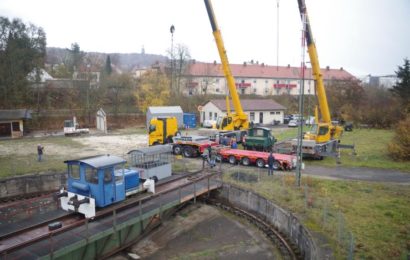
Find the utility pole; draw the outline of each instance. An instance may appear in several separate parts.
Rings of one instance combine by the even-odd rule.
[[[279,62],[279,0],[277,0],[277,68],[276,68],[278,72]]]
[[[304,92],[305,70],[305,54],[306,50],[305,46],[306,42],[305,39],[306,21],[306,17],[304,14],[302,18],[303,24],[302,32],[301,63],[301,80],[300,84],[299,103],[299,113],[301,122],[298,125],[297,149],[297,157],[296,180],[296,184],[299,188],[301,184],[302,155],[303,132],[304,116],[303,117],[304,110],[303,108],[304,104]]]

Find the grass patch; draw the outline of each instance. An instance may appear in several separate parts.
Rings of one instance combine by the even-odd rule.
[[[73,138],[61,136],[58,137],[25,138],[21,139],[7,140],[2,141],[2,149],[4,149],[4,154],[0,156],[0,178],[10,177],[30,173],[30,174],[56,171],[61,172],[65,171],[66,167],[64,163],[65,160],[76,158],[76,154],[58,155],[47,149],[50,147],[57,147],[62,150],[67,149],[81,149],[85,146],[78,142]],[[37,144],[41,144],[45,147],[45,151],[42,162],[37,161]]]
[[[64,172],[66,169],[66,165],[63,161],[68,159],[61,156],[45,155],[42,162],[37,162],[37,155],[28,155],[26,156],[20,156],[16,157],[6,156],[0,156],[0,178],[12,177],[29,173],[31,174],[35,173],[50,172]]]
[[[260,181],[254,183],[244,182],[231,177],[232,169],[224,174],[224,180],[247,189],[254,191],[297,214],[308,229],[322,233],[327,237],[335,251],[337,259],[345,259],[349,252],[350,234],[353,234],[355,247],[354,256],[358,259],[386,259],[391,258],[396,259],[405,258],[410,252],[410,224],[408,220],[410,216],[410,189],[403,185],[380,184],[352,181],[340,181],[313,179],[309,177],[303,178],[301,187],[295,187],[295,178],[291,175],[284,175],[271,177],[264,171],[247,170],[249,175],[259,175]]]

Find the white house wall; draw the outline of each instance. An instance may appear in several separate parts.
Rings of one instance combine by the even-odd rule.
[[[273,110],[271,111],[244,111],[248,116],[248,120],[258,124],[260,123],[260,113],[263,113],[263,120],[262,124],[273,124],[274,120],[278,121],[283,124],[284,118],[284,111],[282,110]],[[204,120],[216,120],[219,116],[223,116],[227,113],[222,111],[212,103],[208,101],[208,103],[204,105],[200,114],[200,121],[202,124]],[[254,118],[252,121],[251,118],[251,113],[254,113]]]
[[[258,123],[265,124],[273,124],[274,120],[277,121],[279,121],[282,125],[284,118],[284,111],[280,110],[275,110],[271,111],[245,111],[248,116],[248,120],[251,121],[252,121],[256,124],[260,124]],[[261,112],[263,115],[263,120],[264,121],[260,122],[260,116]],[[254,113],[254,117],[252,119],[251,113]]]
[[[200,117],[200,121],[202,124],[204,120],[217,120],[218,117],[227,114],[222,112],[217,106],[216,107],[213,103],[209,102],[203,106]]]

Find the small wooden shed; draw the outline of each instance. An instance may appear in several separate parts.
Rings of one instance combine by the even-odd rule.
[[[24,133],[24,125],[27,120],[32,118],[31,114],[33,112],[27,109],[18,109],[14,110],[0,110],[0,138],[18,138],[23,137]]]

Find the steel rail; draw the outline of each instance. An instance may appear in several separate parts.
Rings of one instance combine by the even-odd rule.
[[[188,181],[186,183],[179,185],[170,189],[166,189],[160,192],[141,198],[138,197],[129,199],[121,203],[112,206],[102,210],[98,211],[94,219],[99,219],[105,217],[103,216],[111,215],[115,212],[120,212],[134,206],[138,205],[165,194],[178,190],[196,183],[200,181],[217,175],[217,171],[209,174],[205,174],[197,178],[191,180],[190,181],[188,177],[202,172],[202,170],[197,172],[184,175],[180,178],[175,179],[161,184],[161,187],[165,185],[169,185],[184,178]],[[0,239],[0,251],[0,255],[4,255],[26,246],[30,245],[41,240],[52,237],[58,234],[60,234],[84,224],[88,220],[84,219],[80,219],[68,225],[62,227],[56,230],[51,231],[41,234],[37,235],[37,236],[6,247],[1,249],[1,246],[7,246],[1,243],[4,239]],[[5,235],[5,239],[10,239],[14,236],[15,237],[24,233],[27,233],[36,229],[43,229],[49,224],[56,221],[58,219],[63,218],[69,216],[79,216],[73,213],[68,213],[68,215],[51,220],[44,221],[41,225],[36,225],[25,228]]]

